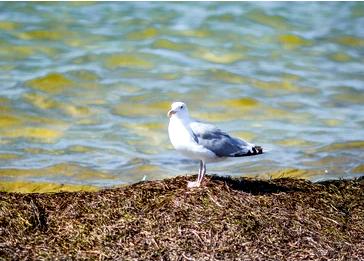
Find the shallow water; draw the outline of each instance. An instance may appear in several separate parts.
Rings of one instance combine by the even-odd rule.
[[[208,173],[266,177],[294,176],[316,180],[353,177],[364,174],[364,4],[359,2],[331,3],[195,3],[4,3],[0,4],[0,181],[0,189],[15,190],[28,182],[92,186],[108,186],[136,182],[142,179],[157,179],[196,172],[199,165],[175,153],[168,139],[166,114],[172,101],[181,100],[186,102],[193,117],[214,123],[226,131],[267,148],[269,152],[261,156],[230,160],[208,165]]]

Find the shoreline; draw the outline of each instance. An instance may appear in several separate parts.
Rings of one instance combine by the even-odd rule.
[[[303,260],[312,259],[359,260],[364,258],[364,176],[350,180],[333,180],[314,183],[306,180],[286,178],[268,180],[207,176],[201,188],[187,189],[187,181],[194,180],[196,176],[181,176],[158,181],[150,181],[92,192],[31,193],[27,194],[0,192],[0,255],[4,260],[27,259],[75,259],[80,258],[97,259],[148,260],[224,260],[228,259],[251,260]]]

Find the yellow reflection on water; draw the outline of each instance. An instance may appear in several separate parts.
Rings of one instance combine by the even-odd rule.
[[[167,141],[167,123],[154,122],[142,123],[127,123],[123,123],[122,127],[127,129],[131,131],[135,137],[139,137],[135,139],[129,139],[125,141],[128,144],[139,148],[143,150],[143,153],[148,154],[154,154],[164,150],[170,145]]]
[[[0,21],[0,30],[4,30],[9,31],[17,29],[20,27],[20,24],[15,22],[9,21]]]
[[[209,111],[192,111],[193,116],[199,119],[210,122],[216,122],[233,120],[245,118],[249,111],[259,108],[260,104],[256,99],[245,97],[241,97],[243,98],[226,99],[216,102],[209,103],[205,106],[212,109],[218,109],[213,111],[207,112]]]
[[[197,57],[205,60],[210,62],[224,64],[229,64],[234,63],[241,60],[245,58],[243,54],[241,53],[229,53],[217,54],[210,51],[206,50],[199,49],[194,55],[194,57]]]
[[[233,22],[235,18],[232,14],[228,13],[224,13],[226,14],[216,15],[210,15],[207,19],[212,21],[229,22]]]
[[[335,53],[329,56],[330,59],[337,62],[348,62],[352,60],[352,57],[349,55],[345,53],[339,52],[340,53]]]
[[[56,73],[52,73],[42,77],[38,78],[28,81],[27,84],[29,87],[43,91],[49,93],[58,93],[62,92],[65,88],[69,88],[73,86],[74,82],[62,74]]]
[[[200,120],[209,122],[213,123],[217,122],[221,122],[225,121],[234,120],[238,119],[239,117],[236,113],[228,112],[216,112],[212,113],[208,112],[194,112],[193,111],[192,116]]]
[[[313,157],[311,161],[308,161],[304,162],[304,165],[312,167],[325,168],[330,169],[330,171],[336,171],[340,169],[343,169],[343,166],[347,166],[352,160],[350,158],[342,156],[326,156],[321,158],[317,158]]]
[[[97,191],[98,189],[97,187],[85,185],[58,184],[54,183],[27,182],[17,181],[12,182],[10,181],[0,181],[0,191],[8,192],[27,193],[40,193],[59,192],[66,191],[70,192],[75,191]]]
[[[134,54],[123,53],[119,54],[113,54],[105,58],[105,66],[111,69],[115,69],[120,67],[135,68],[145,69],[149,69],[153,67],[153,63],[150,61],[142,58]]]
[[[159,74],[159,78],[166,80],[170,80],[170,81],[179,79],[180,77],[181,79],[181,74],[177,73],[162,73],[164,74]]]
[[[223,70],[217,69],[213,69],[215,70],[211,70],[210,73],[213,78],[217,80],[223,81],[228,83],[237,84],[241,84],[246,83],[249,81],[248,78],[244,77],[240,75]]]
[[[278,120],[282,120],[297,124],[308,123],[312,121],[313,115],[307,112],[293,112],[267,106],[262,108],[262,112],[263,113],[252,116],[256,119],[262,120],[267,119],[271,120],[272,119]]]
[[[231,132],[232,136],[238,137],[249,142],[253,141],[257,136],[255,133],[247,131],[233,131],[235,132]]]
[[[11,138],[18,138],[35,139],[40,142],[48,143],[52,143],[54,142],[63,136],[63,131],[54,129],[38,127],[18,127],[16,128],[8,129],[4,129],[0,130],[0,135],[4,137]]]
[[[42,154],[55,155],[59,155],[64,154],[64,150],[54,150],[56,149],[49,150],[41,148],[30,147],[28,148],[24,148],[24,152],[34,154]]]
[[[158,35],[158,31],[157,29],[153,27],[149,27],[141,31],[133,32],[129,33],[127,36],[128,39],[131,40],[143,40],[147,39],[152,38]]]
[[[113,108],[113,112],[118,115],[128,117],[133,117],[151,115],[166,115],[167,112],[170,108],[170,102],[168,101],[161,101],[159,102],[153,102],[145,104],[140,103],[136,104],[137,103],[124,102],[117,105]],[[134,97],[134,98],[136,102],[139,98],[138,97]],[[131,98],[130,101],[132,100]]]
[[[0,115],[0,129],[5,128],[13,127],[13,126],[21,124],[21,122],[22,122],[20,118],[12,115],[7,114],[9,115]]]
[[[301,88],[296,85],[291,81],[290,80],[278,81],[263,81],[255,79],[251,79],[250,81],[252,85],[258,88],[268,90],[285,90],[291,92],[300,92]]]
[[[15,154],[7,153],[0,153],[0,161],[3,160],[9,160],[19,158],[19,155]]]
[[[81,153],[85,153],[90,152],[95,150],[95,149],[91,147],[78,145],[76,145],[68,147],[68,150],[71,152]]]
[[[50,57],[54,57],[56,53],[56,49],[53,48],[45,45],[17,45],[5,43],[0,43],[0,53],[4,59],[12,60],[15,59],[15,60],[24,59],[39,53],[48,55]]]
[[[49,143],[54,142],[63,136],[64,132],[68,127],[68,124],[61,121],[55,119],[45,118],[23,114],[13,115],[10,110],[5,114],[0,114],[0,135],[5,138],[17,138],[34,139],[40,142]]]
[[[248,13],[247,13],[246,17],[251,20],[261,24],[269,26],[276,29],[283,30],[287,30],[289,27],[289,25],[283,17],[276,15],[269,15],[264,12],[264,11],[259,10],[255,10]]]
[[[77,77],[79,80],[84,81],[97,81],[99,78],[98,74],[95,73],[91,71],[87,70],[75,70],[70,72],[73,76]]]
[[[344,123],[342,120],[334,119],[324,119],[323,122],[325,125],[332,127],[335,127],[340,125]]]
[[[222,100],[220,104],[224,106],[230,107],[230,106],[234,108],[235,109],[246,109],[246,107],[254,107],[259,105],[259,102],[256,100],[252,98],[246,97],[242,97],[244,98],[240,98],[228,99]]]
[[[152,180],[166,178],[170,177],[170,173],[166,173],[166,171],[162,169],[158,166],[149,164],[141,164],[143,165],[136,166],[131,169],[127,170],[124,174],[124,176],[127,182],[133,182],[140,181],[144,180],[144,178],[147,180]]]
[[[311,41],[305,39],[296,35],[290,34],[283,34],[285,35],[280,35],[278,39],[281,44],[283,44],[284,48],[289,49],[293,49],[302,46],[311,44]]]
[[[354,173],[364,173],[364,164],[360,164],[358,165],[354,168],[353,168],[351,172]]]
[[[75,122],[77,123],[75,124],[84,125],[95,125],[100,124],[100,119],[93,117],[88,117],[90,118],[81,118]]]
[[[210,70],[209,74],[212,78],[229,83],[236,84],[247,84],[257,88],[262,89],[268,91],[277,91],[275,90],[283,91],[299,93],[303,93],[312,92],[311,88],[298,86],[294,82],[298,77],[294,75],[283,75],[282,81],[264,81],[257,79],[244,76],[234,73],[218,69]]]
[[[67,129],[69,126],[69,124],[60,120],[53,118],[49,118],[37,116],[29,115],[24,115],[20,116],[24,119],[23,121],[28,125],[42,124],[51,126],[55,128],[63,129]]]
[[[71,116],[76,117],[82,117],[90,115],[91,112],[89,108],[84,106],[78,106],[70,104],[63,104],[62,109],[65,113]]]
[[[106,40],[107,39],[105,36],[101,35],[93,34],[87,34],[86,36],[84,31],[82,34],[78,34],[68,30],[63,33],[65,36],[62,40],[69,46],[83,49],[92,50],[100,48],[100,45],[97,44],[99,43]]]
[[[4,106],[8,106],[10,102],[11,101],[7,98],[5,97],[1,97],[0,95],[0,103],[1,107],[0,108],[2,108]]]
[[[1,48],[0,49],[0,54],[4,57],[15,59],[23,59],[28,57],[34,54],[36,50],[34,47],[30,46],[20,46],[12,45],[0,44]]]
[[[184,36],[192,37],[203,38],[208,37],[212,35],[211,31],[207,29],[202,29],[202,28],[200,29],[188,30],[184,30],[177,32],[180,34]]]
[[[61,127],[64,128],[66,127],[65,123],[54,119],[40,117],[31,115],[23,114],[16,114],[12,109],[7,101],[3,99],[0,105],[0,112],[2,112],[0,115],[0,133],[5,134],[11,132],[11,128],[19,129],[26,126],[37,124],[48,124],[52,125],[57,128]],[[11,133],[8,135],[12,135]]]
[[[90,109],[87,107],[83,106],[79,106],[67,103],[59,102],[44,94],[36,93],[26,93],[24,96],[25,99],[32,104],[37,107],[44,110],[50,109],[54,109],[59,110],[63,112],[68,115],[75,117],[79,117],[88,116],[90,113]]]
[[[335,39],[336,42],[340,44],[352,47],[360,47],[364,46],[364,39],[362,38],[351,36],[340,36]]]
[[[177,51],[183,51],[191,47],[189,44],[179,43],[175,42],[165,39],[160,39],[156,41],[152,44],[153,48],[159,48],[172,50]]]
[[[295,138],[291,138],[287,139],[284,139],[279,141],[278,144],[289,147],[296,147],[311,146],[315,144],[316,143],[312,142],[306,140]]]
[[[354,103],[360,104],[364,104],[364,93],[362,92],[352,93],[348,92],[344,93],[343,92],[338,94],[333,95],[333,99],[336,101],[347,103],[349,105],[356,104]]]
[[[50,109],[60,107],[58,102],[44,95],[39,94],[35,93],[28,93],[24,94],[25,101],[26,100],[31,103],[35,106],[41,109]]]
[[[62,40],[60,39],[64,38],[64,34],[60,32],[43,30],[33,30],[35,31],[31,31],[20,33],[18,36],[19,38],[25,40]]]
[[[360,140],[356,140],[358,141],[351,141],[340,143],[336,143],[325,146],[320,149],[320,151],[325,151],[329,152],[330,151],[343,150],[360,149],[364,149],[364,141]]]
[[[34,177],[47,176],[54,177],[55,179],[59,176],[65,176],[72,177],[77,180],[100,179],[113,179],[113,176],[107,174],[100,171],[90,169],[73,164],[61,163],[62,164],[57,164],[49,167],[37,169],[1,169],[0,176],[7,177],[21,178],[22,177]]]
[[[288,177],[299,178],[308,179],[313,177],[319,174],[323,174],[323,172],[318,170],[313,170],[293,169],[283,169],[285,170],[280,170],[275,172],[267,173],[266,176],[270,178],[283,178]]]

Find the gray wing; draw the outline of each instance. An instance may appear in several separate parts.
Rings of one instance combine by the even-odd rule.
[[[199,122],[191,122],[190,126],[194,135],[196,142],[206,148],[213,152],[219,157],[235,157],[249,155],[254,151],[251,151],[254,145],[240,139],[229,136],[228,134],[224,132],[212,125]]]

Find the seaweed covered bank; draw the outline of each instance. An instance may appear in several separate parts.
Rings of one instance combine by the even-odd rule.
[[[364,260],[364,178],[316,183],[302,180],[284,178],[267,181],[243,178],[236,179],[208,176],[201,188],[186,189],[186,182],[196,177],[178,177],[161,181],[154,181],[95,192],[70,192],[39,194],[0,193],[0,259],[83,259],[158,260],[307,260],[317,259],[324,260]]]

